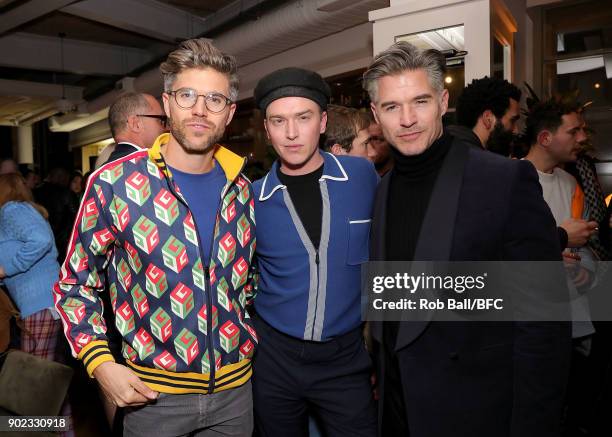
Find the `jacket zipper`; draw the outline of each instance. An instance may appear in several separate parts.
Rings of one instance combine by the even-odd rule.
[[[207,314],[207,341],[210,371],[209,389],[207,394],[213,394],[215,383],[215,376],[216,369],[215,364],[214,345],[212,339],[212,320],[213,306],[210,282],[210,268],[208,263],[204,266],[204,254],[202,250],[202,245],[196,221],[192,213],[192,216],[198,242],[198,249],[204,269],[205,276],[204,291],[207,298],[208,309]],[[212,260],[214,248],[214,239],[220,219],[220,210],[225,196],[235,182],[231,181],[224,189],[221,195],[217,208],[215,219],[215,226],[213,230],[213,243],[211,247],[208,260]],[[191,214],[189,206],[183,196],[176,192],[170,183],[170,179],[166,176],[167,185],[174,196],[182,202]],[[160,155],[167,169],[168,167],[162,155]],[[245,164],[238,173],[239,176]]]

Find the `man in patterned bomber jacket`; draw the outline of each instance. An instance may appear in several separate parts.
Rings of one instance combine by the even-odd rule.
[[[252,431],[251,362],[257,339],[246,309],[249,267],[255,248],[254,209],[251,185],[241,174],[245,160],[217,144],[234,113],[238,84],[235,59],[221,52],[204,39],[184,41],[160,67],[164,77],[163,101],[171,133],[161,135],[151,149],[136,152],[100,167],[90,178],[70,241],[68,254],[55,289],[55,304],[62,318],[65,333],[74,355],[83,361],[89,374],[97,380],[106,394],[116,405],[125,407],[124,435],[163,436],[188,434],[196,431],[213,432],[220,426],[236,435],[250,435]],[[107,344],[99,294],[104,289],[102,269],[108,269],[112,307],[117,327],[123,338],[122,352],[127,366],[115,363]]]

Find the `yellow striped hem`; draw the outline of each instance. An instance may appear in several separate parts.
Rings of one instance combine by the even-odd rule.
[[[222,367],[216,371],[215,385],[211,392],[210,383],[210,374],[206,374],[191,372],[173,372],[155,368],[144,367],[128,361],[127,364],[145,384],[153,390],[164,393],[179,394],[195,393],[202,394],[208,394],[223,391],[241,386],[249,380],[252,374],[252,367],[249,358],[236,363],[230,364]]]

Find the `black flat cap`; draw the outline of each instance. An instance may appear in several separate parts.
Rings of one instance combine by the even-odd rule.
[[[314,101],[320,106],[322,110],[326,110],[331,94],[330,88],[323,78],[316,72],[294,67],[291,67],[278,70],[262,78],[258,83],[254,91],[254,96],[256,104],[261,110],[265,111],[268,105],[274,100],[285,97],[303,97]]]

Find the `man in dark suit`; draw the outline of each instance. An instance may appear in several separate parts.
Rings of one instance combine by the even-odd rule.
[[[115,148],[105,163],[110,162],[144,148],[150,148],[156,139],[166,130],[166,117],[158,101],[152,95],[141,93],[126,93],[116,100],[109,109],[109,122],[112,135],[116,143]]]
[[[392,148],[396,167],[381,180],[375,202],[371,236],[371,260],[390,261],[560,261],[560,248],[554,220],[543,198],[535,169],[527,162],[510,160],[473,147],[443,131],[442,118],[448,106],[448,91],[444,89],[445,58],[436,50],[423,51],[401,41],[376,56],[364,75],[364,88],[369,92],[372,110]],[[571,335],[569,322],[432,322],[372,322],[371,327],[375,343],[380,399],[379,413],[382,436],[439,437],[534,437],[559,436],[563,401],[569,365]],[[567,299],[567,290],[560,288],[558,300]]]

